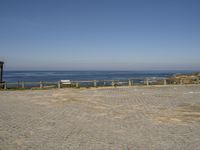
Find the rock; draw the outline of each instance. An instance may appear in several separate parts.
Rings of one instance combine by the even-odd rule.
[[[200,72],[196,72],[198,73],[184,74],[177,74],[167,79],[167,82],[170,84],[198,84],[200,79]]]

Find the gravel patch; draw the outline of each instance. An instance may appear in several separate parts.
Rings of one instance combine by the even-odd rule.
[[[14,91],[0,91],[0,150],[90,150],[120,150],[151,149],[158,150],[163,149],[167,150],[176,149],[185,149],[200,150],[200,86],[192,86],[139,87],[96,88],[86,89],[68,89],[36,90]]]

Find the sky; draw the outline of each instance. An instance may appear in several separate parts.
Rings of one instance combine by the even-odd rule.
[[[200,70],[200,0],[0,0],[0,60],[4,60],[6,70]]]

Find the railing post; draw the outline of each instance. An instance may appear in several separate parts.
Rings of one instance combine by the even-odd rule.
[[[57,85],[58,83],[58,88],[61,88],[61,82],[59,80],[58,82]]]
[[[126,143],[124,146],[124,150],[128,150],[129,149]]]
[[[40,89],[44,88],[43,87],[43,84],[41,80],[40,82]]]
[[[114,80],[112,80],[112,86],[116,85],[114,84]]]
[[[164,85],[167,85],[167,82],[165,78],[164,81]]]
[[[134,84],[134,80],[131,81],[132,87]]]
[[[149,86],[149,81],[150,80],[146,79],[146,85]]]
[[[94,87],[98,86],[97,85],[96,80],[94,80]]]
[[[79,88],[79,82],[76,82],[76,88]]]
[[[132,86],[131,80],[128,80],[128,85],[131,86]]]
[[[4,87],[5,91],[7,88],[7,84],[8,83],[4,82]]]
[[[17,84],[17,88],[20,88],[20,81],[18,81]]]
[[[25,88],[25,84],[23,80],[22,82],[21,85],[22,83],[22,88]]]
[[[183,80],[181,78],[180,80],[180,84],[182,85],[183,84]]]

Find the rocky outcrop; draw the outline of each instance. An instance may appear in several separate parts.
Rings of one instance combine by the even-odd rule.
[[[167,82],[170,84],[196,84],[200,83],[200,72],[195,72],[197,73],[187,74],[177,74],[167,79]]]

